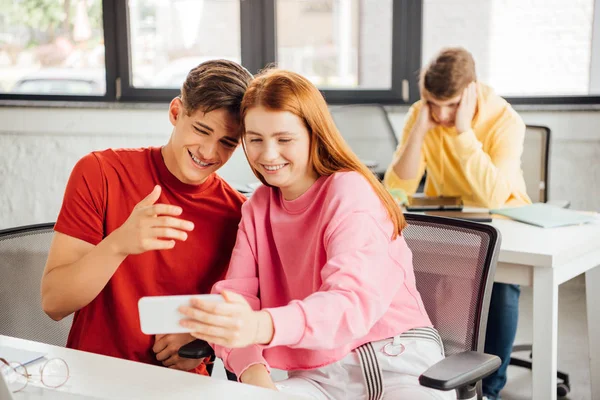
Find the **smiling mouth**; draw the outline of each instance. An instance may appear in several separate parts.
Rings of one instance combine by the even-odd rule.
[[[270,172],[274,172],[279,170],[288,165],[288,163],[283,163],[285,164],[271,165],[267,165],[261,164],[264,169]]]
[[[202,161],[198,158],[188,149],[187,151],[194,162],[195,163],[199,166],[205,168],[217,164],[215,163],[206,163]]]

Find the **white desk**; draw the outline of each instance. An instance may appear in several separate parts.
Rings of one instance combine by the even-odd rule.
[[[600,265],[600,220],[591,224],[559,228],[543,229],[506,219],[496,219],[491,223],[501,232],[502,240],[495,281],[524,285],[533,287],[533,339],[534,347],[533,374],[533,400],[553,400],[557,398],[556,392],[558,309],[558,286],[580,274],[585,273],[586,288],[592,399],[600,400],[600,268],[594,268]]]
[[[278,392],[229,381],[209,378],[204,376],[95,354],[0,335],[0,345],[45,352],[48,358],[57,357],[63,358],[68,364],[71,376],[65,385],[56,390],[103,399],[234,399],[242,398],[246,400],[257,399],[261,400],[296,399],[298,398]],[[15,399],[23,398],[28,399],[44,398],[42,390],[32,390],[28,387],[23,394],[15,393]],[[32,371],[37,370],[36,364],[31,364]]]

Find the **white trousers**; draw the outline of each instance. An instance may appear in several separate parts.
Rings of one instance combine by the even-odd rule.
[[[437,332],[431,328],[419,328],[395,337],[364,345],[353,351],[341,360],[321,368],[305,371],[290,371],[286,380],[275,382],[280,391],[311,399],[336,400],[366,399],[455,400],[456,396],[454,391],[445,392],[427,388],[419,384],[418,377],[426,370],[444,357],[441,341],[430,337],[432,331],[439,338]],[[379,386],[373,382],[379,380]]]

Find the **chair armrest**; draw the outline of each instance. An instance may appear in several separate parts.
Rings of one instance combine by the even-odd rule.
[[[447,391],[476,383],[499,368],[501,364],[500,358],[496,356],[472,351],[466,351],[445,358],[428,369],[419,378],[419,382],[423,386],[439,390]]]
[[[210,345],[204,340],[197,339],[181,347],[178,351],[178,355],[183,358],[197,359],[214,356],[214,351]]]

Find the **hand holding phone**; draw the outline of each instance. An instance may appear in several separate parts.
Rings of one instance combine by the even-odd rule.
[[[219,302],[225,301],[220,294],[206,294],[202,295],[198,294],[196,295],[155,296],[142,297],[138,302],[138,308],[142,333],[150,335],[157,334],[183,333],[190,332],[190,329],[181,326],[179,321],[185,317],[178,310],[179,307],[189,305],[192,298],[198,298],[204,301]]]

